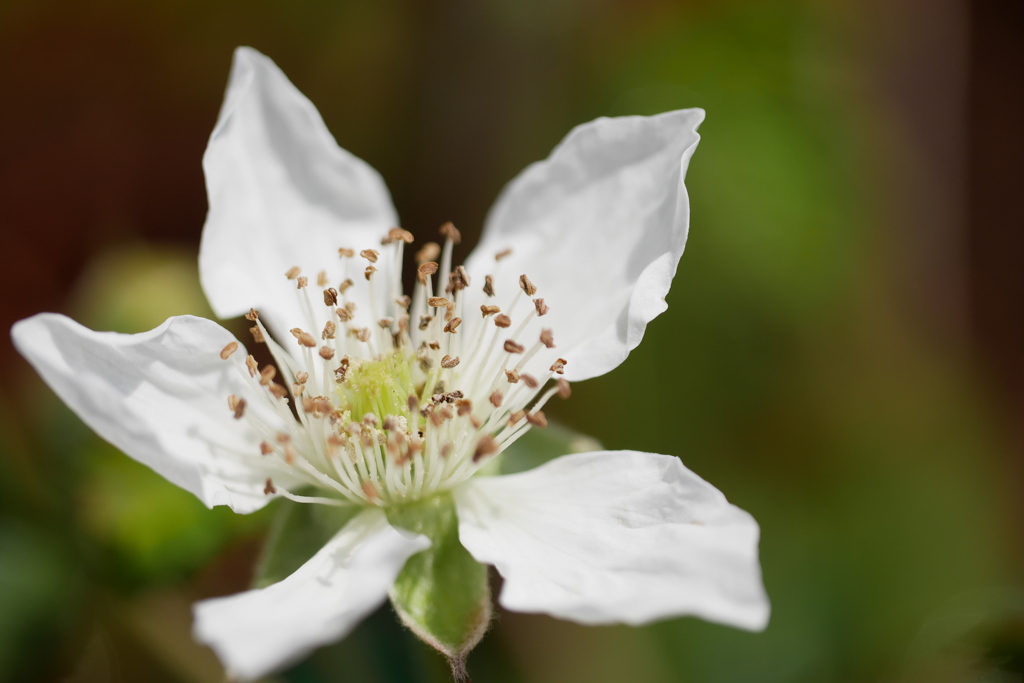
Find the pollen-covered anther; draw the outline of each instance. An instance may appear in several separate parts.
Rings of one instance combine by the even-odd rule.
[[[360,256],[366,259],[372,263],[377,263],[379,256],[379,252],[375,250],[371,249],[365,249],[360,252]]]
[[[407,295],[403,295],[403,296],[395,298],[394,301],[400,308],[407,310],[411,304],[411,298]]]
[[[250,377],[255,377],[258,371],[258,364],[256,360],[252,355],[248,355],[246,359],[245,363],[249,371]]]
[[[392,227],[388,232],[386,236],[382,240],[382,245],[385,245],[400,241],[401,241],[407,244],[414,242],[414,237],[412,233],[399,227]]]
[[[232,394],[228,399],[228,406],[233,412],[234,419],[240,419],[244,416],[247,405],[247,401],[243,398],[240,398]]]
[[[495,293],[493,283],[493,277],[490,275],[486,275],[483,290],[486,296],[491,297],[495,296]]]
[[[427,315],[421,315],[419,321],[418,327],[421,331],[425,331],[430,325],[433,320],[433,316]]]
[[[336,335],[336,331],[337,327],[333,321],[327,321],[321,336],[322,340],[334,339]]]
[[[495,325],[500,328],[507,328],[511,326],[512,322],[511,318],[505,314],[500,314],[495,317],[494,322]]]
[[[441,252],[440,246],[435,242],[428,242],[421,247],[415,255],[415,260],[417,264],[421,264],[436,260]]]
[[[514,426],[526,418],[526,412],[522,410],[519,410],[512,413],[509,419],[508,425]]]
[[[220,352],[220,358],[223,360],[227,360],[237,349],[239,345],[237,341],[232,341],[225,346]]]
[[[566,363],[567,365],[567,360],[562,358],[558,358],[552,365],[549,370],[558,374],[563,374]]]
[[[336,434],[330,434],[326,441],[330,453],[335,454],[345,443],[344,439],[340,436]]]
[[[440,234],[447,239],[452,241],[455,245],[461,243],[461,232],[455,227],[453,223],[449,221],[443,224],[439,230]]]
[[[347,358],[345,358],[340,366],[334,370],[336,383],[343,383],[347,377],[348,367]]]
[[[344,258],[350,258],[354,257],[355,253],[354,249],[348,248],[343,247],[338,249],[339,257]]]
[[[268,386],[272,382],[276,375],[276,368],[272,365],[265,365],[260,372],[260,376],[259,383],[264,386]]]
[[[441,360],[440,363],[442,367],[448,369],[456,367],[460,362],[460,358],[457,356],[454,357],[449,355],[445,355]]]
[[[526,418],[530,424],[541,428],[546,427],[548,423],[543,411],[537,410],[526,414]]]
[[[359,341],[364,343],[369,341],[372,335],[371,329],[367,328],[358,328],[350,331]]]
[[[435,308],[441,308],[445,307],[450,303],[448,299],[444,297],[430,297],[428,300],[428,306]]]
[[[557,381],[557,392],[560,397],[564,399],[568,399],[571,395],[571,387],[569,382],[563,378],[559,378]]]
[[[277,490],[274,485],[271,478],[267,478],[265,484],[263,491],[265,495],[269,495],[276,494]]]
[[[287,279],[292,280],[296,279],[301,273],[301,268],[297,266],[294,266],[286,271],[285,275]]]
[[[480,309],[483,318],[485,318],[490,315],[494,315],[500,313],[500,307],[492,305],[481,305]]]
[[[496,390],[489,396],[489,402],[496,408],[500,407],[503,401],[504,395],[500,390]]]
[[[534,305],[538,316],[543,316],[547,314],[550,309],[545,303],[544,298],[538,298],[533,300]]]
[[[295,374],[295,378],[296,382],[300,384],[304,384],[308,381],[309,375],[306,371],[300,371]]]
[[[506,377],[508,382],[512,384],[518,383],[520,379],[520,375],[517,369],[513,369],[511,370],[505,370]]]
[[[454,317],[445,324],[444,328],[444,332],[455,334],[457,329],[462,322],[461,318]]]
[[[467,288],[470,283],[470,278],[464,267],[460,265],[453,270],[449,275],[449,283],[444,291],[451,293],[457,292]]]
[[[551,329],[542,329],[539,339],[541,343],[543,343],[546,348],[554,348],[555,346],[553,339],[553,333]]]
[[[280,384],[273,382],[267,387],[271,393],[275,398],[280,399],[286,398],[288,393],[286,388]]]
[[[370,281],[373,275],[378,270],[372,265],[368,265],[364,272],[365,280]]]
[[[250,308],[248,313],[244,316],[247,321],[254,322],[259,318],[259,312],[254,308]]]
[[[519,278],[519,285],[526,295],[531,297],[535,294],[537,290],[526,274],[521,274]]]
[[[344,281],[339,284],[338,291],[343,295],[348,289],[354,285],[353,279],[347,277]]]
[[[539,382],[536,378],[529,374],[524,373],[520,376],[525,385],[530,389],[535,389],[539,386]]]
[[[428,343],[428,347],[433,350],[435,350],[435,351],[440,349],[440,342],[437,340],[433,340]]]
[[[506,248],[496,253],[494,257],[496,261],[500,261],[505,258],[512,254],[513,251],[512,248]]]
[[[420,264],[417,269],[417,274],[418,282],[425,285],[430,276],[437,272],[439,265],[433,261],[428,261]]]
[[[445,321],[450,321],[454,316],[455,309],[455,305],[453,302],[449,302],[445,308],[446,310],[444,318]]]
[[[301,276],[296,279],[298,289],[305,289],[308,285],[308,277]]]
[[[326,306],[333,306],[337,305],[338,301],[338,291],[334,288],[328,288],[323,291],[323,299]]]
[[[341,322],[349,322],[352,318],[352,314],[345,308],[338,308],[335,312]]]
[[[471,401],[467,399],[458,399],[455,403],[456,408],[458,416],[464,416],[472,412],[473,407]]]
[[[265,343],[265,339],[262,331],[258,325],[252,326],[249,330],[253,338],[255,343]]]
[[[473,461],[478,462],[483,458],[494,454],[498,452],[500,448],[496,440],[491,435],[484,435],[477,443],[473,456]]]
[[[504,342],[503,347],[506,352],[514,354],[520,354],[524,353],[525,349],[523,345],[517,343],[513,340],[509,339]]]
[[[319,287],[324,287],[328,284],[329,280],[326,270],[321,270],[317,275],[317,283]]]
[[[319,352],[319,356],[325,360],[331,360],[335,355],[335,349],[329,346],[325,345],[320,348]]]
[[[294,328],[289,331],[296,338],[299,344],[308,348],[316,348],[317,343],[313,336],[299,328]]]
[[[265,441],[261,441],[259,446],[261,455],[268,455],[273,453],[273,447],[269,443]]]
[[[283,457],[286,463],[290,465],[294,463],[297,458],[297,453],[294,448],[290,445],[285,445],[284,450]]]

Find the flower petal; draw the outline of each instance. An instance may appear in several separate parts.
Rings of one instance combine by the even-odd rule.
[[[516,293],[518,276],[526,273],[551,310],[546,317],[537,320],[521,343],[531,344],[542,327],[553,329],[559,355],[567,359],[566,378],[575,381],[597,376],[614,369],[642,339],[647,323],[666,309],[665,300],[688,234],[689,200],[682,180],[699,139],[696,129],[705,116],[701,109],[689,109],[648,117],[601,118],[573,129],[546,160],[531,165],[505,188],[489,215],[480,243],[468,261],[467,269],[481,284],[485,273],[494,275],[497,298],[488,302],[506,308]],[[474,281],[470,307],[485,303]],[[495,263],[494,255],[508,249],[512,252]],[[519,318],[533,307],[524,301]]]
[[[474,478],[456,490],[462,543],[478,561],[494,564],[505,580],[499,603],[513,611],[541,612],[587,624],[621,622],[636,625],[671,616],[690,615],[751,630],[765,627],[770,609],[762,585],[757,553],[759,530],[751,515],[728,503],[719,491],[688,470],[675,457],[630,451],[588,453],[564,456],[532,471],[514,475]]]
[[[225,100],[203,160],[210,206],[200,248],[200,276],[205,293],[218,317],[233,317],[255,306],[267,314],[273,327],[279,331],[304,324],[294,290],[285,279],[285,272],[298,265],[314,284],[321,268],[335,286],[346,276],[337,248],[380,248],[380,239],[398,222],[387,188],[376,170],[338,146],[313,104],[296,88],[269,58],[250,48],[237,48]],[[353,263],[353,280],[366,264]]]
[[[251,453],[259,463],[259,439],[245,421],[233,419],[227,404],[228,395],[250,396],[250,389],[233,361],[246,357],[244,347],[237,348],[231,361],[222,360],[219,353],[235,338],[215,322],[190,316],[173,317],[152,331],[136,335],[92,331],[61,315],[43,313],[19,322],[11,329],[15,346],[63,401],[101,437],[182,488],[196,495],[206,506],[227,505],[237,512],[250,512],[263,506],[269,498],[262,493],[266,474],[258,467],[245,467],[239,454]]]
[[[387,523],[384,513],[377,509],[367,509],[352,520],[312,558],[289,577],[269,587],[197,603],[194,607],[194,635],[197,640],[211,646],[231,673],[243,680],[256,679],[297,660],[315,648],[342,638],[362,619],[384,601],[388,590],[409,557],[431,545],[426,537],[398,531]]]

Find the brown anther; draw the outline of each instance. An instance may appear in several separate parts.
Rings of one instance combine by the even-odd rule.
[[[295,379],[297,383],[302,384],[306,383],[309,377],[308,373],[304,371],[300,371],[295,374]]]
[[[558,378],[557,382],[558,392],[559,396],[564,399],[568,399],[571,395],[571,387],[569,382],[563,378]]]
[[[339,448],[343,446],[345,442],[343,438],[337,434],[332,434],[327,438],[327,442],[330,452],[336,452]]]
[[[478,442],[474,451],[473,458],[473,462],[478,462],[482,459],[499,451],[499,446],[496,440],[491,435],[484,435]]]
[[[455,334],[457,329],[462,322],[461,318],[454,317],[445,324],[444,328],[444,332]]]
[[[273,448],[267,441],[262,441],[260,444],[260,453],[263,455],[268,455],[273,452]]]
[[[481,305],[480,309],[483,317],[485,318],[490,315],[500,313],[500,307],[491,305]]]
[[[407,294],[402,296],[394,299],[394,301],[399,307],[403,309],[408,310],[411,303],[411,299]]]
[[[526,413],[522,410],[518,410],[511,415],[508,422],[509,426],[513,426],[522,421],[526,417]]]
[[[258,371],[258,363],[252,355],[247,356],[245,363],[248,369],[251,377],[254,377]]]
[[[338,383],[343,383],[346,378],[348,370],[348,364],[344,362],[344,361],[348,359],[343,359],[343,364],[334,370],[336,381]]]
[[[278,383],[274,382],[269,385],[268,388],[271,393],[274,397],[278,399],[282,399],[286,397],[288,392],[286,388]]]
[[[507,248],[496,253],[494,257],[495,261],[499,261],[503,259],[512,254],[512,248]]]
[[[306,385],[298,383],[293,383],[292,387],[293,391],[293,394],[297,397],[301,396],[305,393]]]
[[[220,357],[222,360],[226,360],[237,350],[239,345],[237,341],[232,341],[225,346],[220,352]]]
[[[235,411],[237,408],[238,404],[241,399],[236,395],[232,394],[227,397],[227,403],[230,410]]]
[[[536,310],[538,316],[543,316],[547,314],[550,309],[545,303],[543,298],[538,298],[533,300]]]
[[[446,441],[441,447],[440,454],[443,459],[447,459],[451,454],[454,449],[454,443],[450,441]]]
[[[455,402],[456,409],[459,416],[464,416],[472,412],[472,402],[467,399],[460,399]]]
[[[446,310],[444,318],[445,321],[450,321],[454,317],[455,307],[455,303],[450,303],[445,306]]]
[[[433,319],[433,316],[427,315],[422,315],[420,317],[418,326],[420,330],[426,330],[430,325]]]
[[[317,283],[319,287],[326,287],[329,281],[327,273],[325,270],[321,270],[317,276]]]
[[[342,323],[346,322],[351,321],[352,315],[347,309],[343,308],[337,308],[335,312]]]
[[[445,355],[441,360],[440,363],[442,367],[448,369],[452,368],[456,366],[460,363],[460,358],[457,356],[453,357],[449,355]]]
[[[365,249],[360,252],[360,256],[366,259],[372,263],[377,263],[379,256],[379,252],[375,250],[371,249]]]
[[[399,427],[399,423],[395,416],[389,415],[384,418],[383,425],[383,429],[389,431],[396,431]]]
[[[536,378],[529,374],[524,373],[520,376],[526,386],[530,389],[535,389],[539,386],[539,382]]]
[[[414,395],[410,395],[407,400],[407,404],[411,413],[415,413],[418,409],[419,405],[419,401],[418,397]]]
[[[440,345],[439,341],[435,340],[428,342],[428,344],[429,348],[436,351],[440,349]]]
[[[288,433],[280,432],[275,437],[276,441],[281,444],[286,444],[291,441],[291,437]]]
[[[412,243],[414,240],[413,234],[399,227],[392,227],[388,232],[385,238],[382,239],[382,246],[396,242],[401,241],[407,244]]]
[[[521,345],[510,339],[504,342],[503,347],[506,352],[516,354],[520,354],[525,351],[525,347]]]
[[[255,322],[259,317],[259,313],[255,308],[250,308],[248,313],[245,315],[245,319],[251,322]]]
[[[360,328],[353,331],[354,336],[361,342],[368,342],[371,337],[371,330],[368,328]]]
[[[367,413],[363,416],[362,423],[365,425],[376,428],[380,424],[377,416],[372,413]]]
[[[497,327],[502,328],[507,328],[511,326],[512,322],[511,318],[505,314],[500,314],[495,317],[494,322]]]
[[[551,371],[560,374],[564,374],[564,368],[567,363],[567,360],[562,358],[558,358],[552,365],[550,368]]]
[[[337,305],[338,301],[338,291],[334,288],[328,288],[323,291],[323,299],[326,306],[333,306]]]
[[[461,241],[461,232],[455,227],[453,223],[449,221],[442,225],[439,231],[441,235],[455,244],[459,244]]]
[[[508,382],[512,384],[518,383],[520,379],[520,375],[517,369],[513,369],[511,370],[505,370],[506,377]]]
[[[536,292],[536,288],[525,274],[521,274],[519,278],[519,285],[521,288],[527,295],[532,297]]]
[[[259,383],[264,386],[269,385],[276,375],[276,368],[272,365],[265,365],[260,372],[260,376]]]
[[[417,275],[419,283],[425,285],[427,281],[427,278],[437,272],[438,268],[438,263],[431,261],[425,262],[419,265],[417,269]]]
[[[353,286],[354,283],[351,278],[347,278],[339,285],[338,290],[343,295],[349,288]]]
[[[376,499],[380,497],[380,495],[374,483],[367,480],[361,481],[361,488],[366,497],[372,499]]]
[[[390,329],[394,323],[394,319],[389,317],[379,319],[377,323],[380,328],[386,330]]]
[[[296,279],[301,273],[301,268],[294,266],[286,271],[285,275],[287,279],[292,280]]]
[[[435,242],[427,242],[415,255],[415,260],[417,264],[421,264],[436,260],[440,254],[440,246]]]
[[[489,297],[493,297],[495,294],[493,284],[493,277],[490,275],[485,275],[485,283],[483,288],[483,292]]]
[[[489,401],[495,408],[500,407],[503,401],[504,396],[500,390],[496,390],[489,396]]]
[[[332,321],[327,321],[321,335],[322,340],[334,339],[336,335],[337,325]]]
[[[305,289],[308,285],[308,277],[301,276],[296,279],[298,289]]]
[[[265,339],[261,329],[258,325],[251,327],[249,331],[253,337],[255,343],[264,343]]]
[[[271,478],[266,478],[265,486],[263,491],[265,495],[269,495],[276,494],[277,490],[274,485]]]
[[[555,346],[553,339],[553,333],[551,329],[542,329],[539,339],[543,343],[546,348],[554,348]]]
[[[449,300],[444,297],[429,297],[428,300],[428,305],[431,307],[438,308],[445,307],[449,304]]]
[[[299,328],[294,328],[289,331],[297,340],[300,345],[310,348],[314,348],[317,344],[313,336]]]
[[[449,282],[445,291],[454,293],[455,292],[460,291],[468,287],[470,283],[470,278],[464,267],[460,265],[453,270],[449,275]]]
[[[436,408],[429,410],[427,416],[434,427],[439,427],[444,421],[444,416],[441,411]]]
[[[533,425],[541,428],[546,427],[548,423],[542,410],[537,410],[526,414],[527,420]]]
[[[370,281],[373,275],[377,270],[372,264],[365,269],[364,274],[366,281]]]
[[[325,345],[320,348],[319,353],[320,357],[326,360],[331,360],[335,355],[335,348]]]
[[[290,444],[284,448],[284,453],[283,457],[285,462],[290,465],[294,463],[298,455],[294,448]]]
[[[245,399],[236,397],[237,399],[234,403],[233,411],[233,415],[234,419],[241,419],[244,415],[247,404]],[[231,403],[229,398],[229,407]]]
[[[355,253],[354,249],[348,248],[343,248],[338,249],[339,256],[343,258],[349,258],[354,257]]]

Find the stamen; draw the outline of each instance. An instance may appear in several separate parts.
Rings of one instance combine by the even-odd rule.
[[[239,345],[237,341],[232,341],[225,346],[221,351],[219,355],[222,360],[227,360],[237,349]]]
[[[536,288],[525,274],[521,274],[519,278],[519,285],[526,295],[532,297],[536,292]]]
[[[301,273],[301,268],[294,266],[286,271],[285,275],[287,279],[292,280],[296,279]]]

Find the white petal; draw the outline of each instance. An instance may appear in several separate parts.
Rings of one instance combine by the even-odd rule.
[[[197,640],[211,646],[229,671],[243,680],[257,679],[296,661],[315,648],[338,640],[384,601],[388,590],[409,557],[431,545],[426,537],[397,531],[387,523],[384,513],[376,509],[368,509],[352,520],[312,558],[289,577],[269,587],[197,603],[194,607],[194,635]]]
[[[682,180],[699,139],[696,129],[705,116],[702,110],[690,109],[648,117],[602,118],[575,128],[545,160],[531,165],[505,188],[488,217],[481,241],[466,267],[474,278],[470,304],[473,309],[485,302],[478,286],[485,274],[494,274],[497,299],[489,302],[506,308],[516,291],[519,274],[527,274],[551,310],[547,316],[537,321],[519,342],[531,345],[542,326],[553,329],[557,355],[567,358],[566,378],[575,381],[600,375],[616,367],[641,340],[647,323],[666,309],[665,299],[686,241],[689,218],[689,200]],[[496,263],[493,255],[508,248],[513,252]],[[525,300],[519,318],[532,307]],[[473,317],[467,316],[469,324],[479,324]]]
[[[245,420],[234,420],[226,402],[229,395],[250,396],[250,390],[233,362],[245,357],[245,348],[240,346],[231,360],[221,360],[220,351],[235,338],[215,322],[190,316],[173,317],[152,331],[136,335],[92,331],[61,315],[43,313],[19,322],[11,329],[15,346],[63,401],[101,437],[177,485],[199,497],[207,506],[227,505],[237,512],[250,512],[263,506],[268,498],[263,494],[265,471],[244,466],[246,453],[259,462],[259,439]]]
[[[587,624],[621,622],[636,625],[667,617],[687,615],[757,631],[766,625],[770,607],[762,586],[757,550],[759,530],[751,515],[728,503],[718,490],[689,471],[675,457],[630,451],[569,454],[523,474],[474,478],[456,490],[461,542],[478,561],[493,564],[505,579],[499,602],[513,611],[541,612]]]
[[[203,159],[210,208],[200,247],[200,274],[203,287],[212,307],[219,317],[232,317],[255,307],[265,313],[277,331],[306,326],[297,301],[294,283],[287,282],[283,273],[297,265],[315,286],[317,273],[324,269],[335,286],[346,276],[366,284],[360,275],[366,263],[348,258],[352,272],[346,273],[337,248],[380,248],[380,240],[398,221],[386,187],[379,174],[366,163],[337,146],[316,108],[287,78],[270,59],[249,47],[236,49],[226,97]]]

